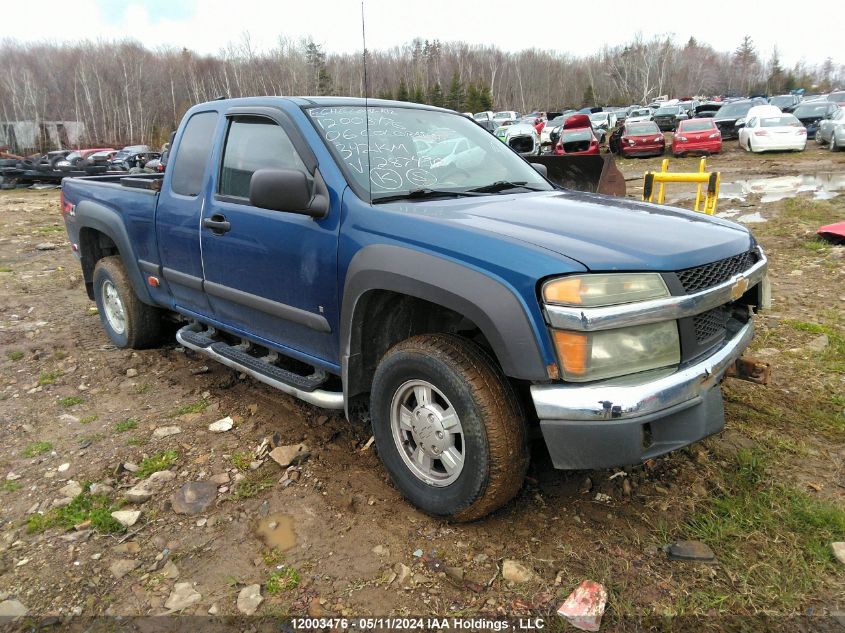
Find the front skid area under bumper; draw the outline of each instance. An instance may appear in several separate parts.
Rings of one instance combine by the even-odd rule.
[[[739,359],[753,337],[753,323],[749,322],[712,355],[695,364],[670,373],[659,369],[636,376],[582,385],[573,384],[533,385],[531,391],[545,441],[555,469],[588,469],[607,468],[639,463],[645,460],[680,448],[720,431],[724,426],[724,412],[720,383],[727,370]]]

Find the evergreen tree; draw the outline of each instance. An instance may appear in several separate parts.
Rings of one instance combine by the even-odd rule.
[[[466,110],[475,113],[481,111],[482,109],[479,102],[479,93],[474,83],[470,83],[467,90],[467,95],[465,104]]]
[[[393,100],[394,96],[391,90],[387,89],[379,92],[378,97],[379,99],[392,100]]]
[[[424,91],[421,85],[417,85],[414,90],[412,102],[416,103],[423,104],[427,103]]]
[[[435,82],[429,93],[428,103],[433,106],[441,107],[445,107],[445,101],[443,93],[441,88],[439,82]]]
[[[404,101],[406,102],[410,101],[410,96],[405,82],[403,77],[400,81],[396,96],[397,101]]]
[[[319,70],[317,82],[317,94],[320,96],[332,95],[334,92],[333,81],[324,64]]]
[[[493,102],[492,95],[489,88],[482,82],[479,86],[478,90],[480,110],[485,111],[492,110],[493,106]]]
[[[775,46],[772,55],[769,66],[769,74],[767,83],[769,92],[771,94],[778,94],[783,92],[785,80],[784,71],[780,64],[777,46]]]
[[[447,107],[457,111],[464,111],[466,106],[466,98],[463,87],[460,81],[458,74],[454,72],[451,82],[446,102]]]
[[[583,96],[582,101],[582,107],[589,107],[595,105],[595,97],[593,88],[592,84],[589,84],[586,89]]]

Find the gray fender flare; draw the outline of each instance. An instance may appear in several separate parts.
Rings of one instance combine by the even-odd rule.
[[[141,272],[122,217],[113,210],[105,206],[92,201],[82,201],[75,207],[76,222],[81,236],[82,229],[89,228],[101,232],[113,241],[118,250],[136,295],[140,301],[147,304],[154,305]]]
[[[532,322],[517,294],[501,282],[467,266],[428,254],[399,246],[379,244],[365,247],[354,256],[348,268],[343,294],[340,339],[345,391],[348,386],[350,367],[360,355],[360,337],[353,329],[356,308],[361,297],[370,290],[386,290],[423,299],[457,312],[477,325],[491,346],[506,375],[513,378],[536,381],[548,380],[542,352]]]

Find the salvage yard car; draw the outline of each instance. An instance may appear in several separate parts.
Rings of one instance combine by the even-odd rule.
[[[599,141],[594,132],[589,116],[585,114],[578,113],[566,119],[562,127],[557,141],[554,146],[554,154],[559,155],[591,155],[600,153]]]
[[[681,122],[673,136],[672,145],[672,152],[675,157],[681,157],[691,153],[702,153],[708,155],[718,153],[722,150],[722,140],[721,135],[714,121],[708,117],[704,119],[692,119]]]
[[[531,165],[466,118],[447,110],[402,102],[333,97],[261,97],[212,101],[194,106],[183,116],[165,174],[64,179],[60,208],[89,298],[96,301],[102,327],[118,348],[143,348],[159,343],[164,318],[181,320],[178,343],[318,407],[354,411],[367,402],[378,454],[400,493],[425,512],[457,520],[477,519],[503,505],[519,491],[529,463],[528,439],[536,430],[543,438],[554,466],[563,469],[605,468],[637,463],[690,444],[724,428],[721,381],[753,339],[753,312],[763,303],[767,258],[746,227],[690,211],[558,188],[544,177],[545,166]],[[440,143],[459,144],[465,149],[441,161]]]
[[[806,101],[794,109],[793,114],[805,126],[807,133],[807,138],[814,139],[820,124],[821,120],[832,117],[839,107],[836,103],[825,101]]]
[[[655,156],[663,156],[665,149],[665,139],[663,134],[652,120],[632,123],[627,123],[623,126],[622,133],[619,143],[619,151],[624,156],[640,157]]]
[[[806,129],[793,114],[783,114],[752,117],[739,132],[739,146],[750,152],[777,151],[801,151],[805,149],[808,135]]]
[[[834,151],[845,148],[845,108],[840,107],[827,118],[820,120],[816,135],[816,141],[820,144],[828,144],[831,150]]]
[[[688,112],[684,107],[678,105],[664,106],[655,111],[652,119],[661,131],[674,131],[680,121],[690,118]]]
[[[714,117],[714,120],[722,136],[723,140],[739,138],[739,130],[745,122],[745,117],[751,108],[758,105],[767,105],[766,99],[760,98],[752,98],[733,101],[726,103],[718,109]]]

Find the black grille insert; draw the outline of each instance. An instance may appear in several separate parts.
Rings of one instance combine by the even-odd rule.
[[[724,335],[728,316],[726,311],[720,307],[698,315],[693,318],[693,322],[695,333],[696,341],[699,345],[718,335]]]
[[[756,251],[749,251],[744,253],[715,262],[683,270],[676,273],[686,293],[691,294],[715,286],[728,280],[733,276],[749,268],[758,261],[759,257]]]

